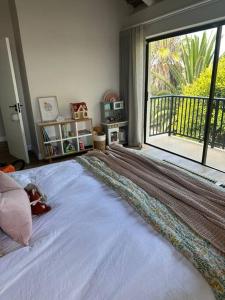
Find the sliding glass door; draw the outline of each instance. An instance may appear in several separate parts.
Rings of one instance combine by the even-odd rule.
[[[220,27],[219,35],[218,48],[218,52],[216,64],[215,80],[215,84],[212,99],[212,104],[210,117],[209,124],[209,133],[208,138],[206,142],[206,150],[205,161],[206,165],[207,165],[225,172],[225,26]]]
[[[221,26],[211,26],[210,28],[174,34],[155,38],[147,41],[147,52],[146,67],[147,73],[145,117],[145,143],[211,166],[215,168],[225,171],[225,152],[224,148],[225,138],[225,104],[223,100],[225,97],[225,53],[224,36],[225,30],[221,31]],[[224,161],[224,169],[222,166],[222,157]]]

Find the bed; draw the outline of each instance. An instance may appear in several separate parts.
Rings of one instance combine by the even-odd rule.
[[[31,182],[36,183],[48,197],[48,202],[52,206],[52,210],[46,214],[33,219],[33,232],[29,247],[21,247],[0,232],[0,244],[8,254],[0,258],[0,300],[42,300],[46,299],[63,300],[83,299],[88,300],[112,299],[171,300],[211,300],[215,298],[211,289],[199,272],[193,267],[191,263],[163,238],[149,225],[114,191],[97,179],[78,162],[72,160],[15,173],[14,178],[24,186]]]

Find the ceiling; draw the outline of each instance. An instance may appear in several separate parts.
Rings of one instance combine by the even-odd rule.
[[[147,7],[152,5],[158,2],[163,1],[161,0],[126,0],[126,2],[134,7],[134,8],[142,6],[143,7]]]
[[[143,4],[143,1],[141,0],[126,0],[128,3],[129,4],[133,6],[134,7],[136,7]]]

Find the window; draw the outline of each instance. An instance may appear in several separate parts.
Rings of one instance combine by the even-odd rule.
[[[202,163],[225,172],[225,26],[219,25],[214,25],[203,28],[168,35],[155,38],[147,41],[147,51],[146,68],[147,72],[145,122],[145,143],[177,154]]]

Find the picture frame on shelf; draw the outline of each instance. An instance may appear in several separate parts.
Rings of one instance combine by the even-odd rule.
[[[42,122],[44,122],[55,121],[59,115],[59,111],[57,97],[55,96],[48,96],[44,97],[38,97],[40,111]]]

